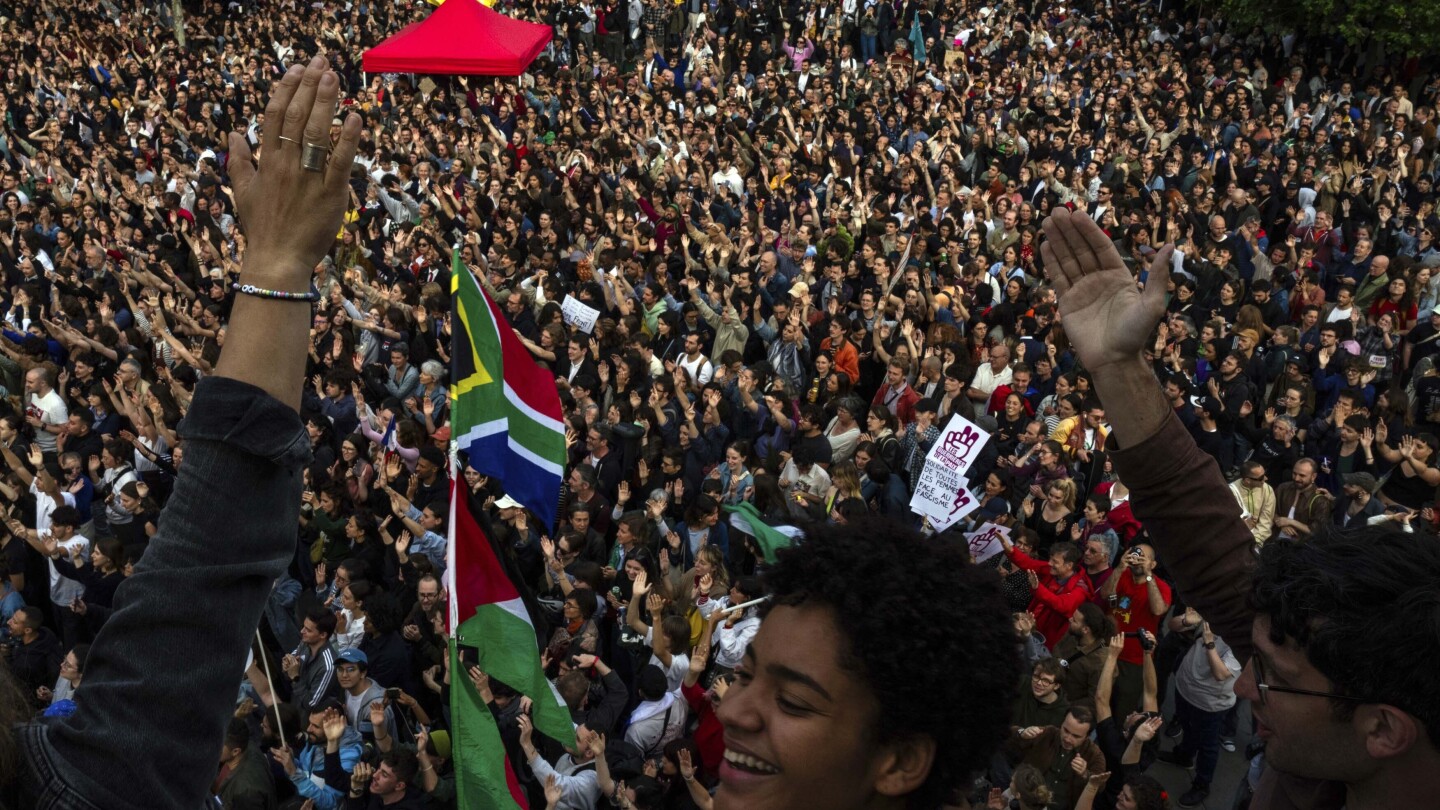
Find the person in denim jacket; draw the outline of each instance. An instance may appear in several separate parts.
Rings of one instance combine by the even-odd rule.
[[[216,773],[216,754],[234,709],[235,683],[275,581],[292,560],[304,465],[311,455],[298,413],[311,309],[301,302],[237,294],[224,348],[214,375],[201,380],[180,433],[187,451],[172,496],[143,560],[118,590],[114,614],[90,651],[82,701],[71,716],[30,723],[7,699],[14,686],[0,686],[0,720],[16,729],[0,743],[0,805],[48,810],[146,810],[201,807]],[[227,166],[249,247],[241,270],[240,282],[269,290],[303,292],[341,224],[362,120],[349,113],[322,172],[301,167],[302,143],[328,144],[340,87],[322,56],[306,65],[294,65],[275,86],[265,116],[265,160],[257,168],[244,137],[231,135]],[[358,735],[354,746],[342,739],[341,765],[359,758]]]

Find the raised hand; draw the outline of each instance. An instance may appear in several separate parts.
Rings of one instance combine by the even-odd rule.
[[[351,776],[351,792],[363,793],[368,791],[373,772],[372,765],[362,761],[356,763]]]
[[[266,108],[264,139],[267,159],[262,170],[255,167],[247,140],[238,133],[231,134],[229,170],[233,179],[235,202],[253,250],[266,252],[257,266],[286,263],[309,270],[333,243],[346,207],[348,183],[362,125],[360,116],[351,112],[343,119],[340,137],[327,157],[328,171],[305,171],[298,156],[303,143],[330,144],[329,130],[340,91],[339,82],[323,56],[316,56],[306,68],[293,64],[273,92]],[[291,139],[291,143],[280,140],[281,135]]]
[[[547,778],[544,787],[544,793],[548,807],[557,807],[563,796],[563,789],[561,785],[557,774],[552,773]]]
[[[1163,718],[1157,716],[1148,720],[1136,727],[1134,734],[1135,738],[1139,740],[1143,743],[1147,743],[1154,738],[1161,728],[1164,722]]]
[[[323,715],[322,726],[327,741],[338,742],[344,734],[346,727],[346,720],[343,714],[334,709],[330,709]]]
[[[1047,239],[1040,245],[1046,273],[1055,288],[1068,337],[1088,369],[1137,360],[1166,306],[1165,296],[1173,245],[1162,246],[1153,260],[1145,290],[1141,292],[1110,238],[1086,215],[1059,208],[1042,223]]]

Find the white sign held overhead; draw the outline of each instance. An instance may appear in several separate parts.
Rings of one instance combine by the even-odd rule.
[[[562,302],[562,316],[565,323],[578,329],[587,334],[593,334],[594,328],[600,314],[598,310],[587,305],[570,295],[566,295]]]
[[[930,524],[935,531],[943,531],[978,507],[978,500],[967,490],[965,474],[990,436],[961,415],[954,415],[928,453],[910,505],[912,511],[929,518]]]

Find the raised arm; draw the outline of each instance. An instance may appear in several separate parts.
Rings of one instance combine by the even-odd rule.
[[[1087,215],[1060,210],[1045,219],[1041,250],[1046,274],[1055,287],[1069,340],[1092,377],[1101,401],[1125,404],[1113,412],[1111,441],[1118,447],[1111,455],[1121,479],[1131,486],[1134,515],[1147,526],[1160,558],[1190,602],[1216,626],[1219,636],[1234,640],[1237,658],[1249,658],[1252,614],[1247,606],[1246,589],[1254,562],[1253,539],[1214,459],[1201,451],[1174,415],[1142,353],[1166,306],[1165,295],[1173,246],[1162,247],[1153,261],[1144,292],[1139,291],[1113,243]]]
[[[115,611],[91,649],[85,684],[87,698],[71,716],[20,729],[32,774],[39,766],[52,793],[46,807],[81,805],[115,808],[195,807],[205,802],[214,772],[214,746],[233,714],[236,683],[274,580],[293,560],[302,466],[311,456],[298,414],[310,312],[307,304],[242,295],[236,300],[217,376],[202,379],[183,432],[187,456],[143,565],[119,587]],[[360,116],[348,115],[325,170],[301,169],[301,142],[327,142],[339,92],[338,80],[319,56],[308,67],[294,66],[276,86],[266,112],[266,142],[275,145],[257,170],[242,136],[231,135],[228,165],[250,247],[241,280],[265,289],[301,292],[340,227],[348,178],[360,131]],[[156,756],[136,759],[132,754],[135,739],[157,740]],[[188,650],[190,664],[182,672],[166,666],[178,648]]]

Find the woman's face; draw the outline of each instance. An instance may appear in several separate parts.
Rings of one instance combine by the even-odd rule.
[[[632,559],[625,562],[624,569],[625,573],[628,579],[633,582],[644,569],[643,565],[636,560]]]
[[[98,569],[102,569],[113,563],[110,559],[103,554],[98,546],[93,546],[90,557],[92,566]]]
[[[1005,412],[1007,419],[1013,421],[1019,418],[1022,410],[1022,404],[1018,395],[1012,394],[1006,398],[1005,405]]]
[[[987,495],[992,496],[999,495],[1003,489],[1003,484],[994,474],[987,476],[985,483],[985,491]]]
[[[134,514],[138,509],[140,505],[139,500],[121,492],[119,495],[119,501],[122,508],[127,512]]]
[[[1407,281],[1403,278],[1395,278],[1390,283],[1388,289],[1390,295],[1397,299],[1405,294],[1407,287]]]
[[[349,611],[354,612],[358,604],[354,597],[350,588],[346,587],[342,592],[342,607]]]
[[[873,744],[880,710],[874,691],[842,664],[847,644],[832,608],[817,605],[776,607],[762,624],[717,711],[729,750],[745,753],[762,764],[760,768],[742,767],[722,761],[716,806],[766,810],[809,806],[832,807],[855,805],[855,797],[876,794],[876,774],[894,753],[892,747]],[[777,677],[775,673],[789,670],[803,674],[803,679]]]
[[[726,451],[726,459],[730,469],[735,472],[743,471],[744,459],[743,455],[733,448]]]
[[[1058,488],[1050,488],[1046,494],[1046,498],[1049,504],[1054,507],[1059,507],[1063,504],[1064,498],[1064,492]]]
[[[817,374],[822,377],[830,373],[831,367],[831,362],[828,356],[821,354],[816,357],[815,363]]]
[[[702,577],[713,573],[714,569],[706,556],[702,554],[697,557],[695,564],[695,570],[697,574]]]
[[[1138,805],[1130,785],[1125,785],[1117,798],[1116,806],[1117,810],[1138,810]]]
[[[1068,400],[1061,400],[1057,409],[1058,414],[1062,419],[1066,419],[1076,416],[1076,411],[1074,405]]]
[[[78,659],[73,651],[66,655],[62,662],[60,672],[65,679],[73,684],[78,682],[81,677]]]

